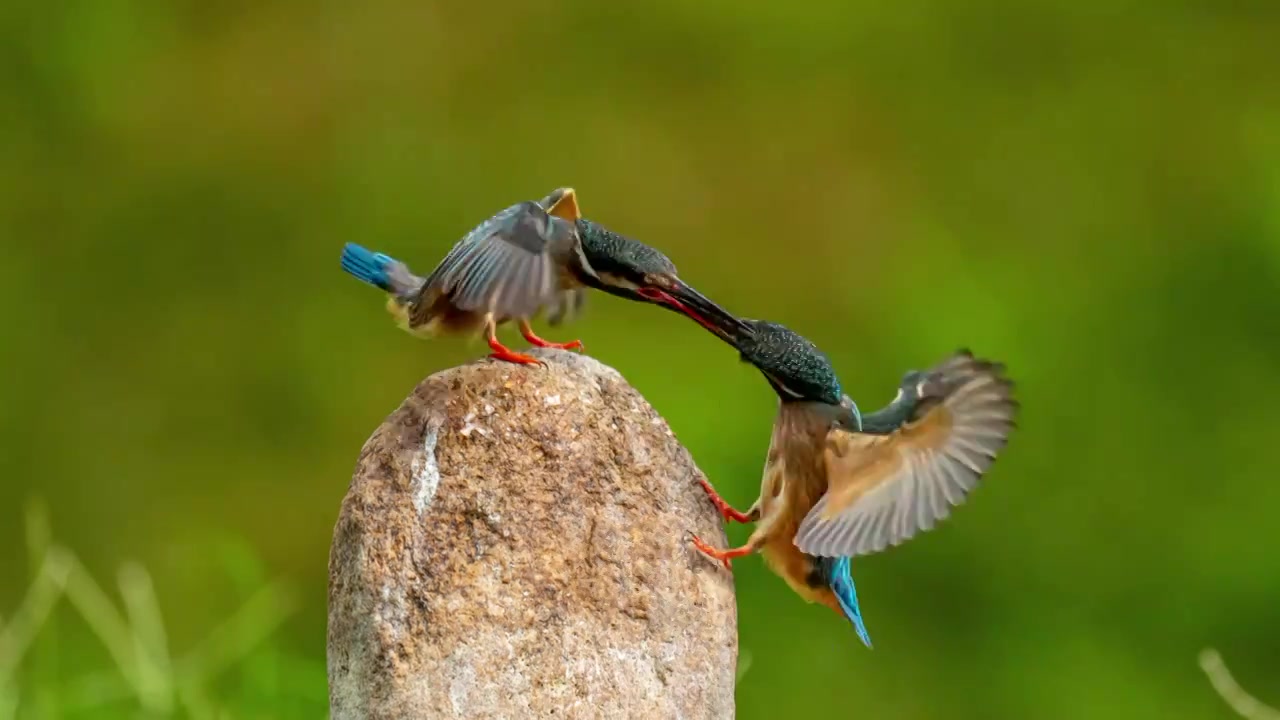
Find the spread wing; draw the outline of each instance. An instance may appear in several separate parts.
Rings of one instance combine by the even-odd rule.
[[[951,507],[962,504],[1003,448],[1014,425],[1017,403],[1012,396],[1012,383],[1003,376],[1003,366],[959,353],[928,372],[925,381],[917,385],[921,394],[901,425],[887,434],[869,434],[834,427],[828,434],[824,459],[828,476],[828,491],[802,520],[794,543],[808,555],[831,557],[868,555],[902,543],[948,516]]]
[[[572,248],[576,237],[571,223],[551,216],[536,202],[524,202],[509,207],[490,218],[470,232],[450,251],[428,279],[423,292],[429,295],[446,296],[453,305],[464,311],[491,312],[500,317],[532,317],[544,306],[554,301],[561,289],[560,254]]]

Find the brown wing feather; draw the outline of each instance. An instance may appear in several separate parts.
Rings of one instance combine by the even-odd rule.
[[[802,521],[795,543],[806,554],[833,557],[871,554],[904,542],[948,516],[950,508],[963,502],[1006,444],[1018,404],[1012,398],[1012,384],[1000,375],[1001,366],[977,361],[957,362],[954,358],[935,369],[955,374],[941,379],[950,392],[889,435],[870,435],[837,428],[829,432],[824,455],[829,489]]]

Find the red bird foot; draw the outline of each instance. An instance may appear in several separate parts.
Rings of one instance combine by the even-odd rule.
[[[710,483],[704,478],[699,478],[699,482],[707,494],[710,500],[725,521],[735,521],[741,523],[748,523],[753,521],[751,516],[734,508],[718,494]]]
[[[531,327],[526,324],[521,327],[521,331],[524,338],[531,344],[538,347],[545,348],[565,350],[582,350],[584,346],[581,340],[576,340],[566,343],[557,343],[548,341],[541,338],[534,333]]]
[[[498,360],[503,361],[526,365],[540,365],[545,366],[545,362],[530,355],[513,351],[502,344],[494,338],[489,340],[489,345],[493,351],[488,357]]]
[[[744,556],[752,552],[752,548],[746,546],[738,548],[719,550],[707,544],[696,535],[689,533],[695,547],[705,555],[713,559],[720,561],[726,569],[731,569],[731,559]]]
[[[546,341],[533,335],[533,337],[526,338],[532,344],[538,347],[565,350],[580,350],[584,348],[583,344],[580,340],[576,340],[566,343],[558,343]]]

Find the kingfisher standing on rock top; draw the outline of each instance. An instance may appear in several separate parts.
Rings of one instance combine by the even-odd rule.
[[[718,550],[693,536],[697,549],[729,567],[731,559],[761,550],[767,564],[807,601],[824,603],[849,619],[863,643],[872,646],[860,610],[850,568],[850,558],[872,554],[904,542],[948,516],[951,507],[962,503],[1003,449],[1014,426],[1017,406],[1002,364],[976,358],[963,349],[929,370],[907,372],[894,399],[887,407],[864,417],[843,390],[828,358],[808,340],[779,324],[743,319],[727,334],[745,360],[761,370],[781,401],[766,460],[760,497],[746,513],[736,510],[723,500],[705,479],[700,481],[724,519],[757,525],[744,547]]]
[[[723,339],[726,331],[742,331],[740,321],[678,278],[672,261],[653,248],[610,231],[582,217],[573,188],[559,188],[539,202],[526,201],[512,205],[482,223],[459,241],[426,279],[413,274],[404,263],[349,242],[343,249],[341,267],[352,275],[389,293],[388,308],[404,329],[418,336],[483,332],[495,359],[524,364],[541,363],[534,357],[508,349],[496,337],[496,327],[515,319],[524,338],[535,346],[565,349],[582,348],[581,340],[554,344],[535,335],[529,320],[545,308],[553,327],[580,310],[588,287],[626,298],[656,304],[688,316]]]

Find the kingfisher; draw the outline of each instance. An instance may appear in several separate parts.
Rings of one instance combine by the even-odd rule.
[[[884,408],[864,416],[843,390],[829,359],[810,341],[778,323],[742,319],[742,329],[730,333],[742,360],[758,368],[781,400],[764,468],[760,497],[745,513],[731,507],[703,477],[701,484],[724,520],[757,524],[745,546],[723,550],[713,548],[695,535],[691,540],[700,551],[730,567],[731,560],[760,550],[768,566],[809,602],[825,604],[849,619],[865,646],[871,647],[851,573],[851,560],[901,544],[947,517],[951,508],[963,502],[1007,444],[1018,406],[1002,364],[979,358],[962,348],[928,370],[906,372],[893,400]]]
[[[341,267],[359,279],[388,293],[387,307],[403,329],[422,337],[483,332],[495,359],[524,364],[541,364],[537,358],[508,349],[496,337],[496,327],[514,319],[526,341],[535,346],[570,350],[583,348],[580,339],[565,343],[548,342],[535,334],[529,320],[545,309],[549,324],[556,327],[582,310],[587,287],[632,300],[654,304],[686,315],[724,340],[728,330],[743,331],[740,320],[679,279],[675,265],[656,249],[611,231],[582,216],[574,189],[562,186],[539,201],[522,201],[497,213],[463,237],[426,279],[414,274],[404,263],[351,242],[344,245]]]

